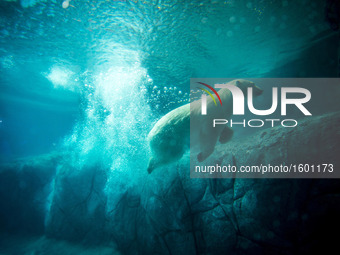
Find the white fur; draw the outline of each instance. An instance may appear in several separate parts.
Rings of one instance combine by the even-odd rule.
[[[214,128],[212,124],[214,119],[228,119],[232,114],[232,93],[227,89],[222,89],[218,91],[222,101],[222,107],[219,103],[216,107],[211,97],[207,97],[207,115],[201,115],[201,100],[194,101],[190,104],[187,104],[173,110],[161,118],[155,125],[148,135],[148,140],[151,151],[151,155],[148,168],[149,174],[157,167],[179,160],[188,148],[199,151],[197,157],[198,161],[203,161],[213,153],[216,143],[225,127],[224,125],[219,125]],[[234,80],[229,83],[237,86],[244,91],[251,86],[257,88],[252,82],[244,80]],[[214,95],[216,101],[218,102],[216,95]]]

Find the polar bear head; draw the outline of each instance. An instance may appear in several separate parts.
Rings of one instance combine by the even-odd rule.
[[[255,83],[251,81],[242,79],[238,79],[231,82],[233,83],[242,90],[243,94],[245,95],[247,94],[247,90],[249,87],[253,88],[253,94],[254,96],[258,96],[262,94],[263,90],[255,85]]]

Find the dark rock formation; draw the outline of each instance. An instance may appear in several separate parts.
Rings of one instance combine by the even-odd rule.
[[[0,229],[8,232],[25,231],[40,234],[44,232],[44,219],[46,212],[46,204],[52,191],[51,183],[54,177],[57,163],[61,158],[60,155],[52,154],[38,157],[28,158],[16,161],[10,164],[2,165],[0,168]]]
[[[340,226],[340,180],[333,179],[191,179],[188,167],[188,156],[175,166],[160,170],[148,175],[144,169],[139,181],[140,185],[127,185],[129,180],[117,179],[117,185],[108,185],[109,171],[102,166],[91,167],[78,170],[74,169],[64,160],[51,160],[33,164],[34,160],[3,166],[0,175],[1,229],[8,231],[16,220],[31,230],[30,219],[34,218],[34,223],[41,227],[45,226],[45,233],[52,237],[95,244],[116,245],[123,254],[297,254],[311,254],[317,252],[324,254],[337,247],[337,232]],[[270,160],[282,158],[293,161],[309,155],[330,161],[339,162],[339,129],[340,113],[313,118],[302,123],[303,127],[288,131],[278,128],[264,131],[237,143],[237,148],[233,151],[236,162],[243,158],[244,150],[248,150],[250,156],[256,150],[260,150],[263,158]],[[232,143],[216,147],[218,157],[210,161],[229,160]],[[292,151],[287,150],[282,154],[276,155],[278,148],[288,146]],[[29,180],[26,192],[22,190],[24,180]],[[38,205],[44,201],[48,208],[43,210]],[[254,142],[250,147],[249,138]],[[17,196],[23,198],[16,201]]]
[[[309,117],[304,120],[298,120],[299,124],[293,128],[283,128],[280,126],[264,130],[246,137],[241,140],[239,138],[225,145],[217,146],[212,157],[208,158],[206,165],[214,166],[217,163],[224,166],[235,165],[239,170],[241,166],[255,166],[266,165],[276,166],[285,165],[292,170],[289,172],[283,172],[249,173],[218,173],[205,175],[201,173],[193,173],[191,177],[216,177],[220,176],[224,177],[233,176],[244,178],[289,178],[293,177],[302,178],[340,178],[340,171],[327,172],[332,170],[327,167],[325,173],[323,166],[315,167],[320,164],[332,164],[335,169],[340,168],[340,147],[339,149],[340,134],[339,130],[340,124],[340,113],[326,115],[309,118]],[[298,168],[298,165],[310,164],[309,170],[305,172]],[[314,165],[314,172],[312,172],[311,165]],[[194,165],[200,165],[196,161]],[[193,155],[193,162],[195,159],[195,155]],[[296,165],[295,171],[293,165]]]

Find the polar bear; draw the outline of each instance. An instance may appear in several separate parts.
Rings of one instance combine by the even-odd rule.
[[[214,101],[211,97],[207,97],[207,115],[201,115],[201,100],[197,100],[189,104],[184,105],[173,110],[161,118],[154,126],[148,135],[147,139],[149,143],[151,154],[147,171],[150,173],[156,168],[179,160],[188,149],[190,145],[193,150],[198,149],[197,160],[201,163],[213,153],[217,140],[222,144],[228,142],[231,138],[234,131],[225,125],[218,125],[213,128],[213,119],[221,118],[228,119],[232,115],[233,109],[233,101],[231,91],[227,88],[223,88],[218,91],[223,105],[214,105]],[[236,86],[242,90],[245,96],[248,87],[252,87],[254,96],[260,95],[263,91],[252,82],[245,80],[235,80],[228,83],[228,84]],[[195,128],[190,129],[190,125]],[[215,100],[218,98],[214,95]]]

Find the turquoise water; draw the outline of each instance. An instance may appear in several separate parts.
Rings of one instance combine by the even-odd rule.
[[[1,66],[1,160],[43,153],[66,145],[83,155],[98,154],[102,157],[122,158],[122,151],[130,152],[137,148],[136,157],[145,158],[145,137],[155,120],[167,112],[187,102],[189,98],[189,77],[307,77],[322,76],[331,77],[335,75],[334,68],[336,58],[329,59],[326,55],[335,54],[330,49],[327,53],[322,47],[324,57],[323,70],[319,66],[310,68],[301,60],[306,51],[323,41],[333,39],[335,35],[325,20],[325,1],[295,1],[93,1],[71,1],[68,8],[62,9],[62,1],[1,1],[0,38]],[[335,41],[330,47],[337,47]],[[98,146],[105,149],[98,150]]]
[[[39,169],[51,170],[51,176],[43,190],[41,228],[46,228],[53,237],[75,240],[82,239],[82,234],[76,238],[74,233],[67,236],[58,235],[58,225],[54,210],[56,198],[67,200],[68,190],[64,181],[79,183],[80,200],[89,189],[81,180],[94,170],[104,174],[102,179],[93,181],[97,194],[88,196],[87,211],[91,217],[78,218],[82,225],[90,224],[102,200],[106,200],[103,214],[108,215],[120,205],[122,193],[133,190],[132,197],[145,191],[146,186],[156,189],[142,194],[146,197],[152,197],[165,189],[164,178],[175,175],[169,169],[151,178],[146,171],[149,158],[149,149],[145,137],[159,118],[175,108],[189,102],[190,78],[211,77],[245,78],[254,77],[338,77],[338,55],[339,38],[335,21],[327,19],[338,7],[335,1],[282,0],[262,1],[249,0],[207,1],[149,1],[99,0],[87,1],[73,0],[63,7],[63,1],[51,0],[0,0],[0,158],[1,164],[23,159],[33,160]],[[44,163],[46,154],[54,160],[53,167]],[[178,168],[184,169],[188,161],[186,157]],[[148,206],[158,206],[156,197]],[[159,207],[159,212],[168,211]],[[129,221],[122,215],[122,221]]]

